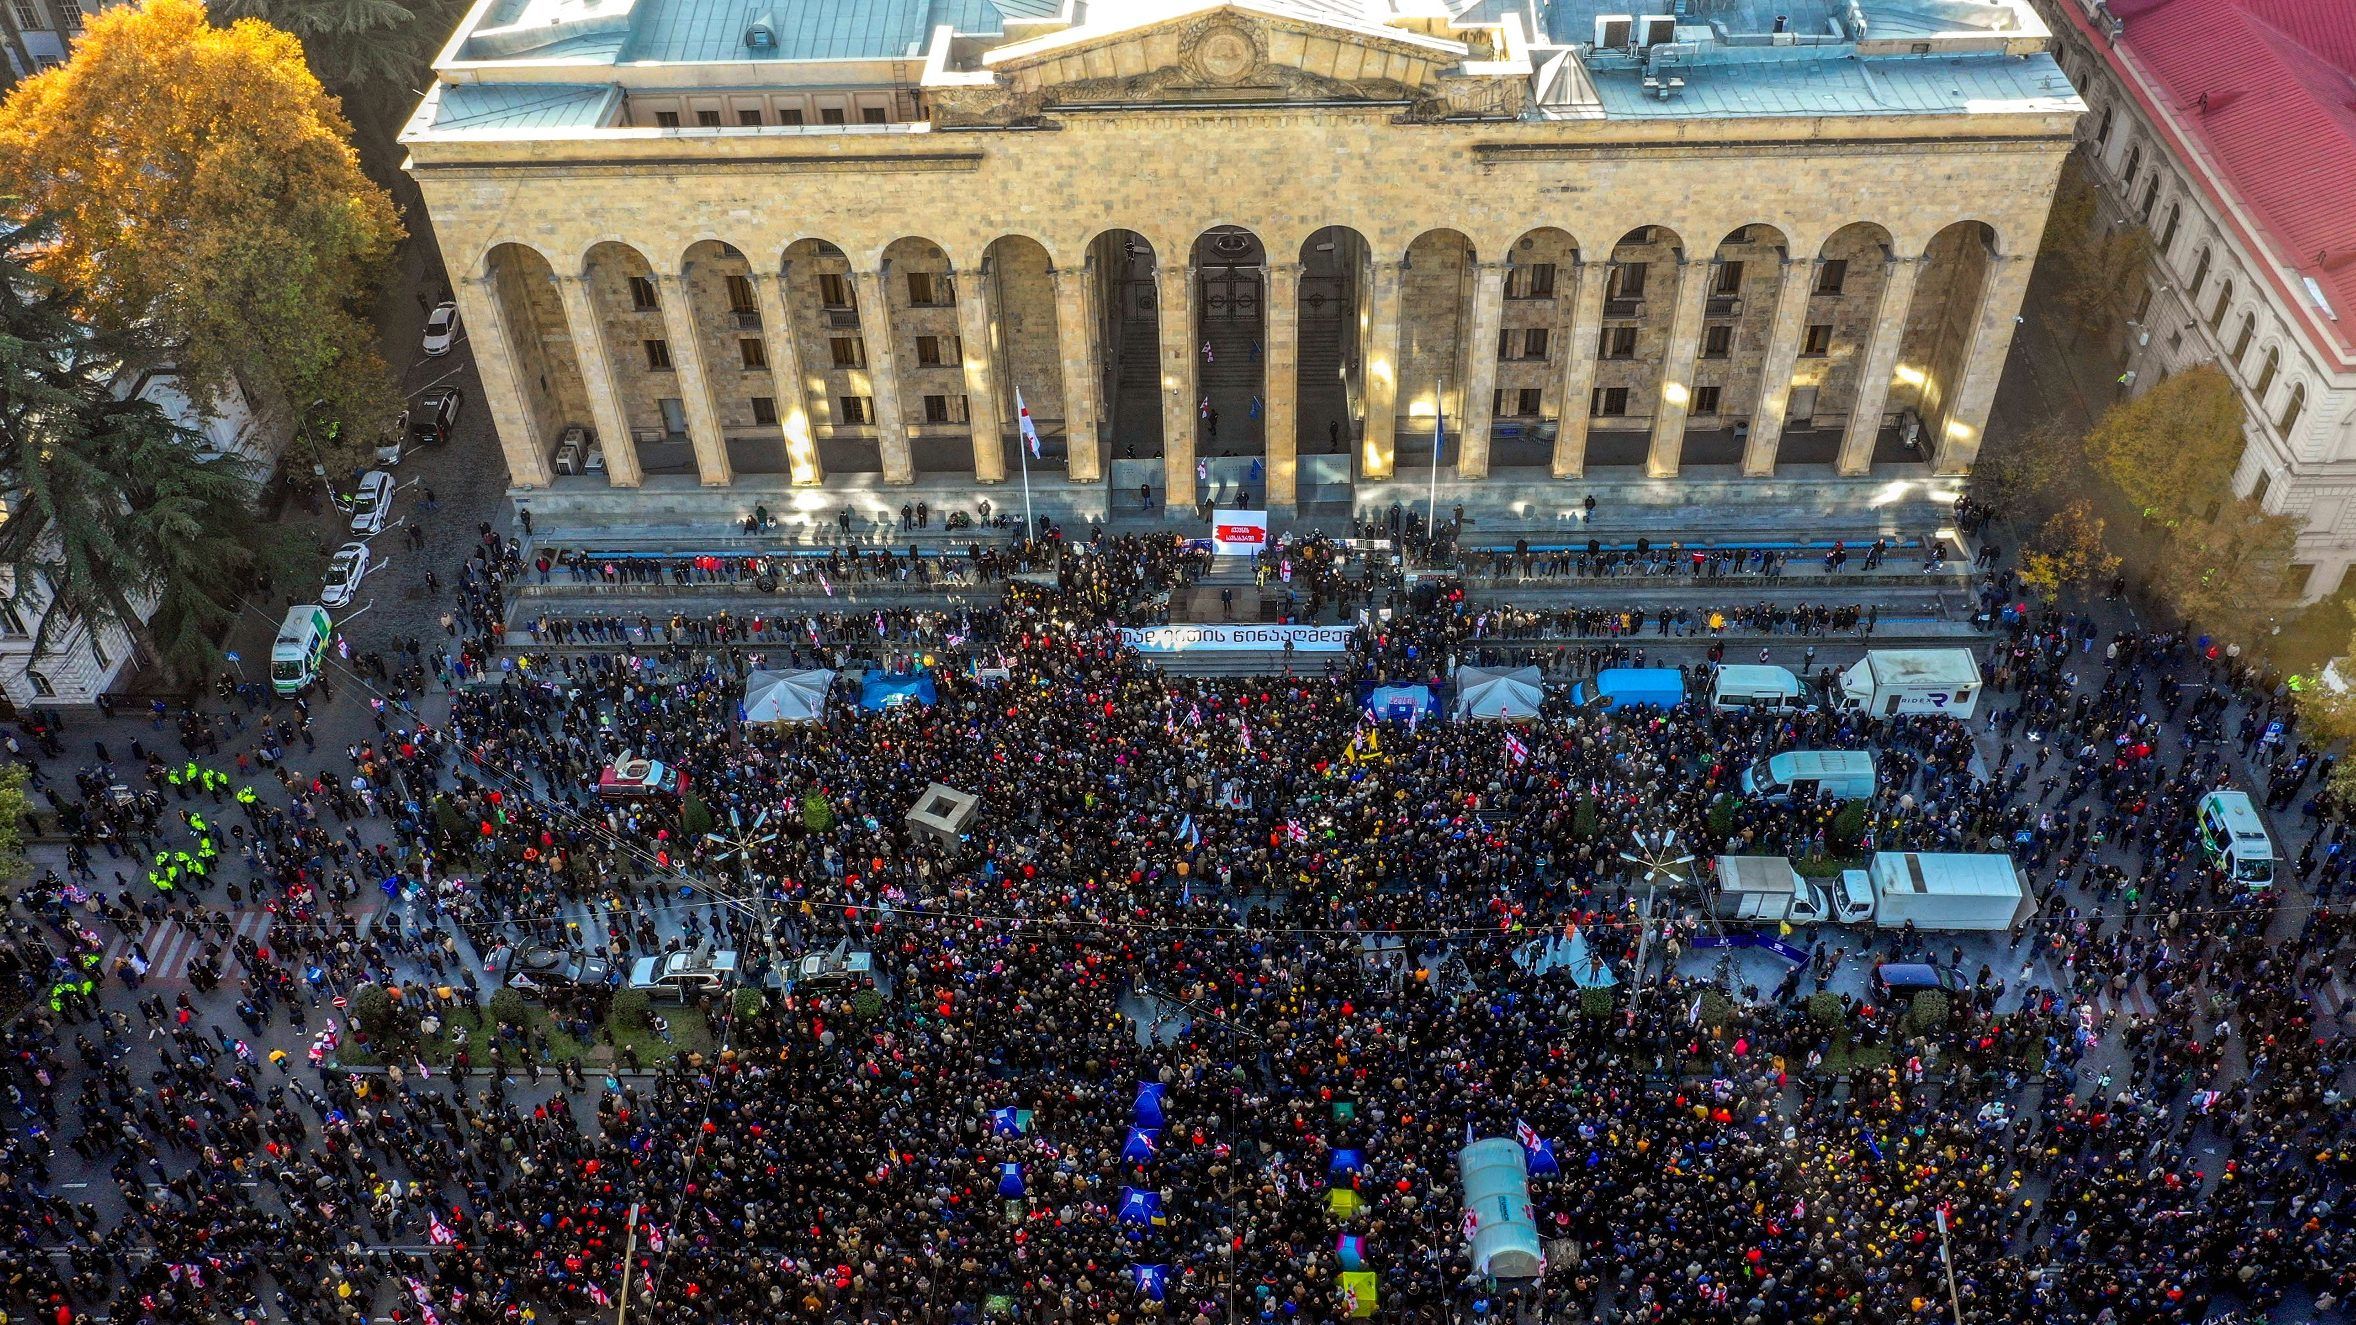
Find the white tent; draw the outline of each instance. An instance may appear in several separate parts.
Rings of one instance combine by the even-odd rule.
[[[822,718],[836,672],[821,669],[791,672],[756,670],[748,676],[742,719],[749,723],[794,723],[815,722]]]
[[[1460,718],[1511,721],[1531,720],[1538,716],[1543,699],[1541,674],[1534,666],[1504,671],[1463,665],[1455,674],[1457,688],[1454,715]]]

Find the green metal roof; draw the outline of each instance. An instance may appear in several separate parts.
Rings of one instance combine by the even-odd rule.
[[[439,130],[591,128],[606,123],[621,95],[619,87],[611,85],[473,83],[443,85],[434,127]]]

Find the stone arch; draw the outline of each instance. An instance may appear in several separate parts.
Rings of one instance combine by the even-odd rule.
[[[1265,474],[1264,412],[1267,395],[1265,348],[1268,249],[1256,232],[1242,225],[1222,224],[1207,228],[1194,238],[1188,251],[1191,272],[1189,356],[1195,371],[1195,392],[1202,403],[1197,423],[1198,474],[1206,475],[1209,487],[1201,496],[1230,506],[1238,503],[1242,494],[1263,495]]]
[[[972,474],[975,469],[974,418],[994,418],[988,402],[970,401],[962,351],[957,283],[960,278],[943,244],[912,234],[891,241],[880,250],[877,263],[883,306],[878,317],[862,319],[869,361],[871,390],[879,432],[888,439],[895,420],[907,438],[914,473]]]
[[[820,237],[806,236],[787,243],[779,258],[784,305],[805,395],[819,470],[824,473],[882,473],[881,450],[872,412],[861,418],[847,414],[854,405],[872,411],[871,352],[865,341],[857,280],[850,255],[838,245]]]
[[[777,475],[791,472],[777,418],[776,389],[769,362],[771,351],[762,323],[757,273],[745,252],[728,240],[706,236],[687,245],[678,256],[677,279],[667,286],[680,292],[695,336],[712,409],[733,474]]]
[[[2235,306],[2237,282],[2228,275],[2221,282],[2217,296],[2210,310],[2203,318],[2212,332],[2221,334],[2227,318]]]
[[[1542,226],[1524,231],[1499,245],[1505,261],[1490,414],[1490,459],[1493,467],[1537,467],[1551,464],[1554,439],[1544,421],[1561,419],[1562,387],[1576,302],[1580,247],[1576,236],[1560,227]]]
[[[2269,395],[2281,376],[2283,358],[2280,345],[2269,337],[2260,347],[2258,359],[2259,369],[2251,378],[2250,393],[2257,413],[2263,418],[2267,415]]]
[[[1365,376],[1372,309],[1368,295],[1373,250],[1365,234],[1347,225],[1327,225],[1308,234],[1295,251],[1300,267],[1297,292],[1295,390],[1298,449],[1303,459],[1299,501],[1314,500],[1311,489],[1341,488],[1351,480],[1351,457],[1364,424],[1354,406],[1365,401]]]
[[[1396,407],[1400,418],[1395,462],[1402,471],[1430,465],[1435,427],[1448,433],[1452,449],[1463,420],[1463,391],[1467,373],[1465,337],[1469,327],[1478,253],[1468,235],[1451,228],[1434,228],[1417,235],[1405,248],[1401,278],[1401,326],[1399,336],[1399,372]]]
[[[511,425],[526,432],[529,447],[551,466],[559,458],[573,474],[589,474],[587,449],[558,456],[566,431],[576,427],[593,436],[596,423],[554,264],[544,252],[526,242],[502,241],[485,249],[477,270],[505,325],[521,414]],[[605,466],[601,437],[598,468],[608,482],[613,476]]]
[[[1781,461],[1822,465],[1839,459],[1844,421],[1859,400],[1859,369],[1879,314],[1897,246],[1891,230],[1877,222],[1860,220],[1835,227],[1818,243],[1811,262],[1794,268],[1795,277],[1809,281],[1800,355],[1795,363],[1789,406],[1791,425],[1781,446]]]
[[[1607,252],[1597,344],[1574,349],[1596,356],[1590,396],[1586,463],[1591,469],[1647,465],[1651,458],[1651,424],[1659,403],[1662,369],[1667,356],[1682,263],[1688,250],[1684,236],[1671,226],[1650,224],[1633,227],[1613,240]]]
[[[1777,309],[1785,281],[1807,281],[1807,268],[1786,263],[1792,239],[1778,224],[1753,221],[1733,227],[1717,240],[1699,277],[1706,281],[1679,468],[1695,465],[1734,465],[1742,463],[1764,385],[1764,371]]]
[[[2307,406],[2307,388],[2305,382],[2294,379],[2286,396],[2284,406],[2271,420],[2278,434],[2287,444],[2295,442],[2297,430]]]
[[[1161,461],[1166,443],[1160,322],[1160,251],[1148,236],[1127,228],[1109,228],[1092,236],[1085,247],[1087,268],[1091,273],[1091,319],[1100,348],[1098,398],[1110,421],[1104,434],[1111,447],[1110,486],[1114,510],[1140,510],[1140,490],[1167,495],[1168,473]]]
[[[641,474],[674,475],[697,473],[683,392],[662,307],[661,274],[642,249],[621,240],[607,239],[591,244],[582,257],[583,283],[601,326],[602,340],[616,395]],[[610,467],[614,460],[615,441],[601,438]]]
[[[1008,457],[1033,468],[1068,466],[1072,430],[1062,364],[1067,351],[1059,325],[1053,254],[1044,242],[1026,233],[1007,233],[986,243],[968,278],[982,282],[990,309],[992,381],[997,398],[995,419],[1016,420],[1014,401],[1018,392],[1042,440],[1040,457]],[[1093,439],[1093,428],[1077,434]],[[1014,425],[1019,445],[1019,422]]]
[[[1895,451],[1887,448],[1875,458],[1887,462],[1925,461],[1945,431],[1981,319],[1981,306],[2000,257],[1997,230],[1983,221],[1968,219],[1950,223],[1932,235],[1921,256],[1911,307],[1907,310],[1885,410],[1902,415]]]

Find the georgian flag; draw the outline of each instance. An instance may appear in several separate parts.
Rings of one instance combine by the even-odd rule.
[[[429,1212],[429,1242],[434,1245],[453,1245],[457,1240],[455,1232],[441,1221],[437,1216]]]
[[[1529,748],[1515,733],[1507,732],[1504,739],[1505,748],[1512,762],[1519,765],[1527,762],[1530,756]]]
[[[1042,455],[1042,445],[1034,422],[1023,400],[1019,386],[1014,393],[1018,412],[1018,426],[1021,438],[1028,448],[1030,456],[1039,459]]]
[[[1524,1120],[1517,1118],[1515,1132],[1518,1143],[1526,1150],[1534,1149],[1540,1140],[1539,1134]]]

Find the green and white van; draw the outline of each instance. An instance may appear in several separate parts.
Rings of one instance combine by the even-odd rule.
[[[316,603],[291,607],[282,621],[271,649],[271,680],[274,692],[281,697],[291,697],[305,690],[318,676],[333,638],[333,623],[326,609]]]
[[[2277,852],[2263,821],[2245,792],[2221,789],[2204,795],[2197,808],[2197,832],[2208,865],[2225,873],[2230,879],[2254,891],[2270,887],[2274,881]]]

